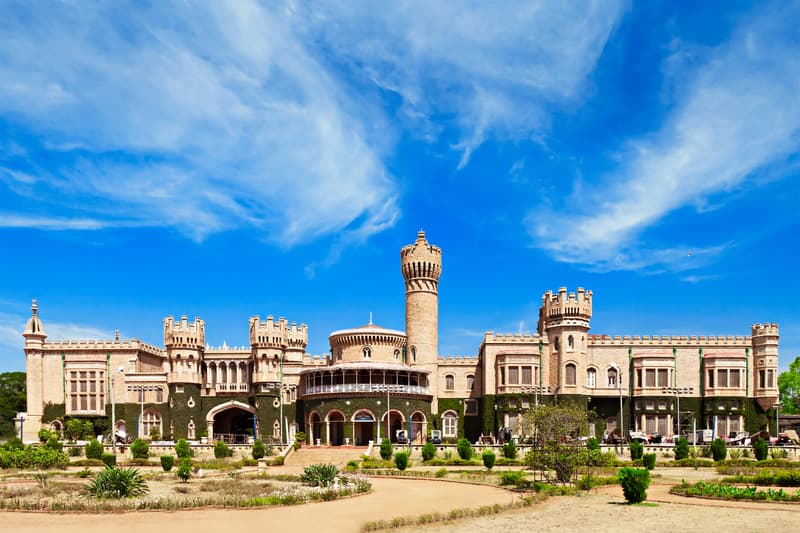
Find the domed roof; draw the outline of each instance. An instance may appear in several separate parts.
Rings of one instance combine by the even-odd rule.
[[[393,335],[405,337],[405,332],[386,328],[370,323],[359,327],[334,331],[328,336],[332,337],[345,334],[351,335],[354,334],[368,334],[366,333],[377,334]]]
[[[32,315],[29,319],[26,325],[23,335],[35,335],[46,336],[42,323],[38,315],[38,307],[36,299],[32,299]]]

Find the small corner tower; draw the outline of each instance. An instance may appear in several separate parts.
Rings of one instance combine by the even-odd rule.
[[[556,295],[548,290],[543,296],[540,310],[538,327],[540,334],[547,336],[550,345],[548,363],[550,383],[558,383],[557,390],[564,391],[564,385],[578,386],[579,381],[574,374],[568,377],[567,370],[581,376],[587,370],[583,368],[586,359],[587,335],[590,328],[590,321],[592,313],[592,291],[579,287],[576,293],[568,293],[566,287],[561,287]],[[567,368],[567,363],[571,363],[571,367]]]
[[[24,348],[26,357],[26,388],[27,410],[26,422],[23,427],[24,434],[22,439],[26,442],[34,441],[41,422],[43,414],[44,383],[46,379],[45,373],[43,347],[47,337],[42,323],[38,315],[38,309],[37,300],[33,298],[31,310],[32,314],[27,323],[23,335],[25,342]]]
[[[752,325],[753,367],[751,371],[754,396],[764,410],[769,409],[778,399],[779,395],[777,382],[778,370],[778,357],[779,329],[776,323],[764,323]]]
[[[184,314],[177,323],[172,315],[164,319],[164,342],[170,367],[168,377],[168,383],[194,383],[199,385],[201,380],[201,362],[204,354],[205,336],[205,322],[199,318],[195,318],[194,322],[190,323]]]

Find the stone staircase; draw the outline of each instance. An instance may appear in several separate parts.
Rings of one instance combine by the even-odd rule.
[[[312,464],[331,464],[341,467],[345,466],[348,461],[361,458],[363,454],[367,452],[368,447],[326,447],[303,447],[298,450],[292,452],[286,457],[285,465],[290,466],[304,466]]]

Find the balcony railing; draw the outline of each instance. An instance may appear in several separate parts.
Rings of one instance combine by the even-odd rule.
[[[215,390],[218,392],[247,392],[249,389],[249,384],[245,383],[218,383],[207,387],[208,389]]]
[[[426,395],[430,394],[428,387],[412,385],[392,384],[324,384],[318,385],[306,386],[305,395],[340,393],[384,393],[419,394]]]

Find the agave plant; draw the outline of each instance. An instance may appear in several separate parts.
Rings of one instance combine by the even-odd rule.
[[[137,469],[131,468],[122,468],[107,466],[85,487],[89,493],[98,498],[122,498],[145,495],[149,490],[145,480],[139,473]]]

